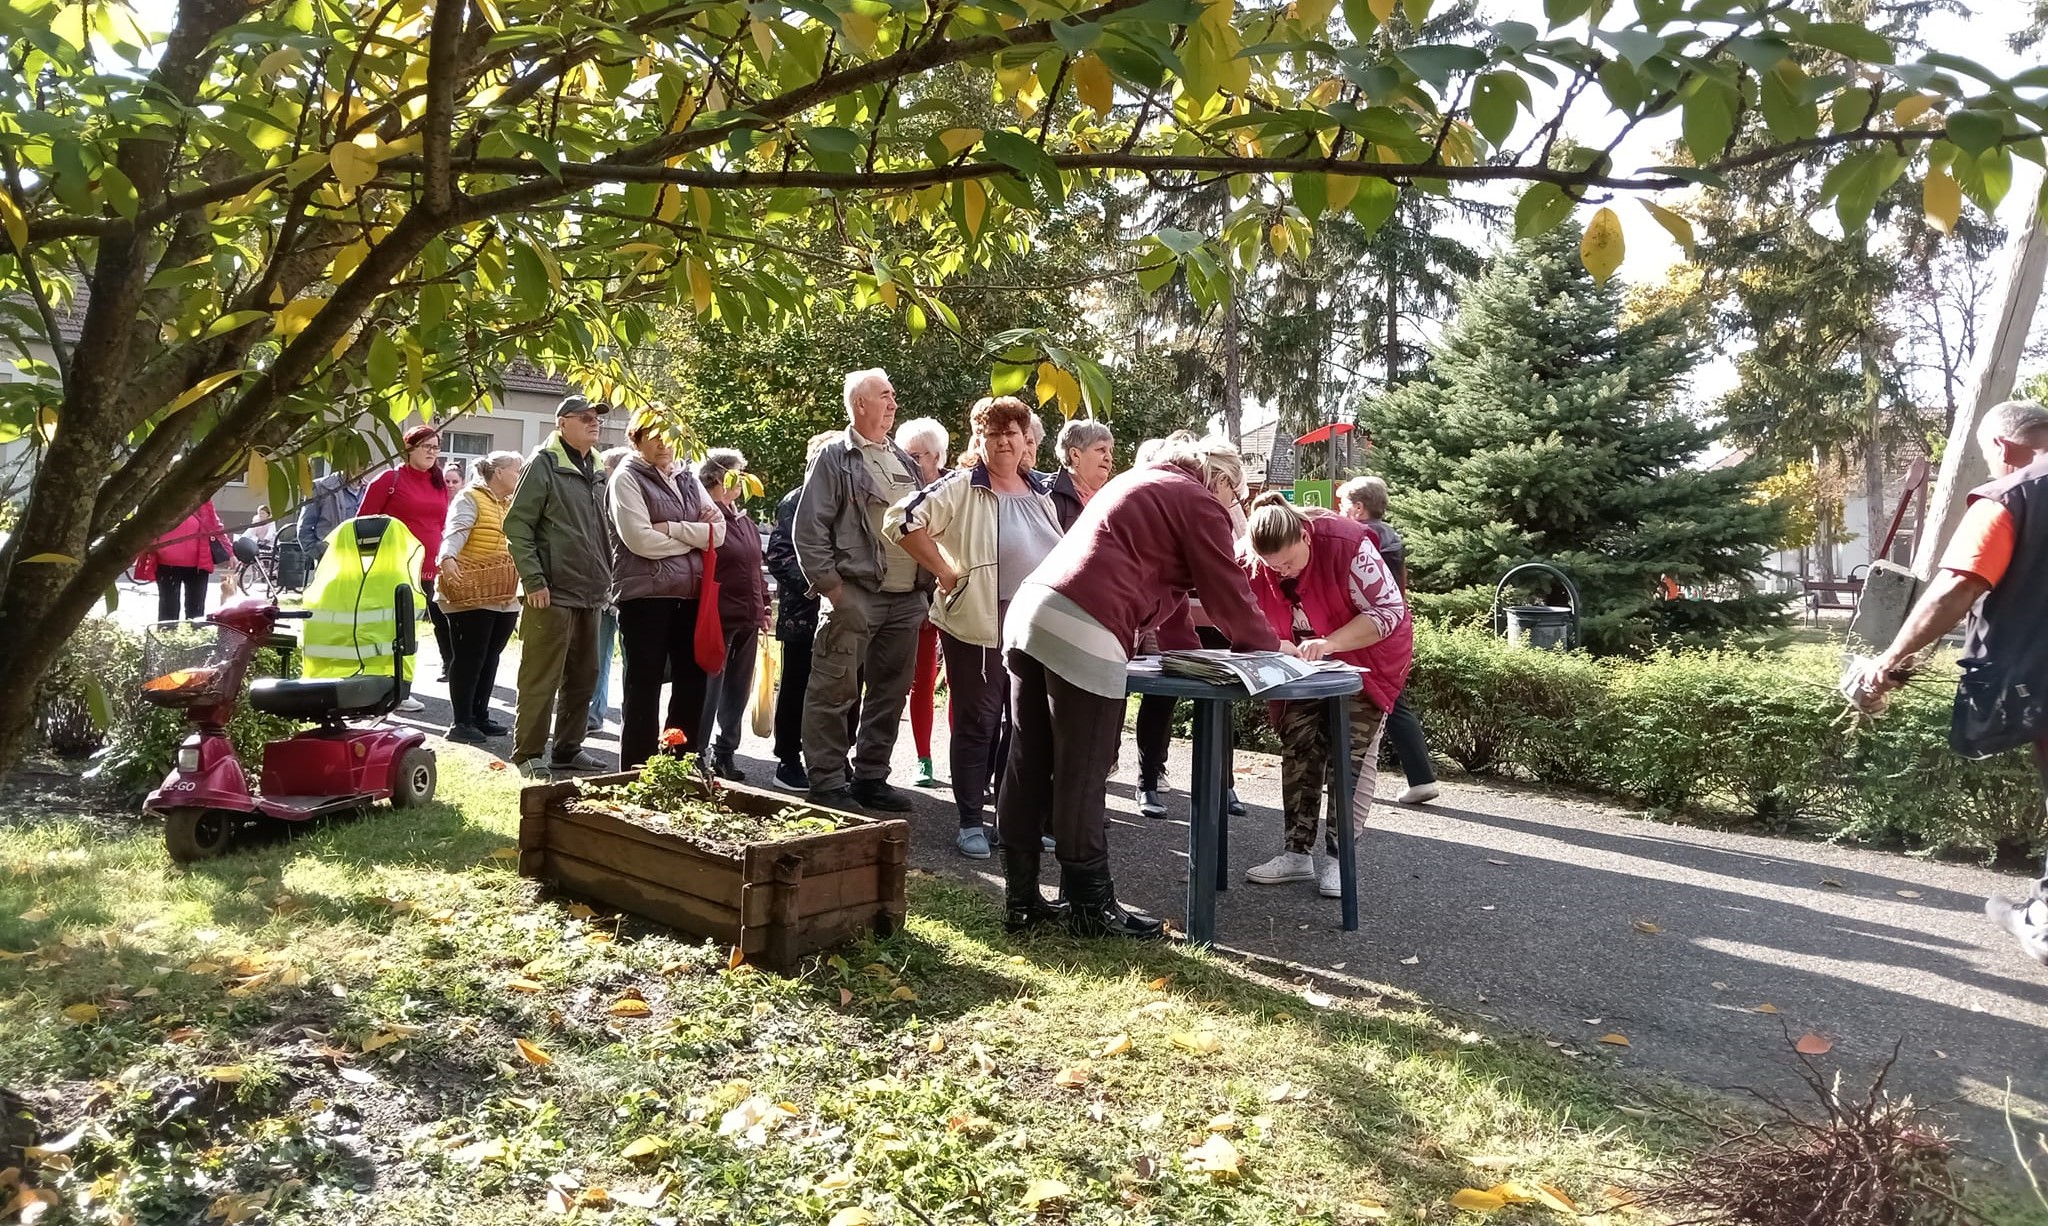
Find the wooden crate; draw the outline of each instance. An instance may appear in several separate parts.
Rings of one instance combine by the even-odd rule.
[[[804,956],[871,931],[886,935],[900,928],[907,911],[905,881],[909,828],[904,820],[877,820],[826,808],[816,811],[846,823],[839,830],[747,846],[738,856],[714,853],[673,834],[646,828],[612,814],[571,810],[587,788],[625,785],[638,777],[634,772],[529,786],[521,790],[520,873],[548,882],[569,895],[610,906],[742,950],[749,961],[776,969],[791,969]],[[741,784],[713,783],[718,801],[738,811],[769,815],[801,802],[789,796]]]

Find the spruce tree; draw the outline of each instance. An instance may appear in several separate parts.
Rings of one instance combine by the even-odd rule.
[[[1489,607],[1495,583],[1515,563],[1545,559],[1569,573],[1582,590],[1584,643],[1598,652],[1630,651],[1679,638],[1700,638],[1783,622],[1782,599],[1756,592],[1754,582],[1781,527],[1780,509],[1755,495],[1757,473],[1742,465],[1703,471],[1693,464],[1711,441],[1707,430],[1674,407],[1675,395],[1698,357],[1683,320],[1672,311],[1624,322],[1619,284],[1598,285],[1582,266],[1575,226],[1517,244],[1467,288],[1458,315],[1435,348],[1427,374],[1366,406],[1379,447],[1377,466],[1394,491],[1393,519],[1407,536],[1410,574],[1423,612],[1475,612]],[[1664,576],[1709,598],[1665,600],[1661,591]]]

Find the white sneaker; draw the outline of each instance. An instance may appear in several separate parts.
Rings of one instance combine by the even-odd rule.
[[[1139,814],[1150,819],[1157,819],[1166,817],[1167,810],[1159,790],[1140,790],[1139,795]]]
[[[1315,880],[1316,874],[1313,859],[1308,853],[1282,852],[1266,862],[1247,870],[1245,876],[1247,881],[1258,884],[1276,884]]]
[[[1322,861],[1317,872],[1318,894],[1326,898],[1341,898],[1342,894],[1339,862],[1335,856],[1327,856]]]
[[[1439,785],[1435,782],[1429,782],[1408,787],[1395,799],[1397,803],[1407,805],[1420,805],[1436,799],[1440,793]]]
[[[415,713],[423,711],[425,707],[422,701],[413,697],[406,697],[396,706],[395,710],[404,713]]]

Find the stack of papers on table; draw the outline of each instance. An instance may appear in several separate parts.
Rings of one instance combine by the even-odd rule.
[[[1241,684],[1252,696],[1326,671],[1353,670],[1352,666],[1336,660],[1309,662],[1277,652],[1238,652],[1210,649],[1164,652],[1160,657],[1160,671],[1167,675],[1180,676],[1220,685]]]

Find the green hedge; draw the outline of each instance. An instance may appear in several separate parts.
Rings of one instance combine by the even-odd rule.
[[[1954,668],[1939,666],[1897,695],[1888,714],[1873,723],[1850,719],[1835,688],[1842,664],[1839,647],[1809,646],[1753,654],[1734,651],[1663,652],[1635,662],[1511,648],[1482,629],[1419,628],[1409,699],[1423,721],[1433,751],[1474,773],[1501,775],[1610,796],[1676,815],[1702,815],[1742,824],[1931,850],[2014,857],[2048,850],[2048,818],[2031,762],[2024,750],[1976,762],[1952,754],[1946,742]]]

